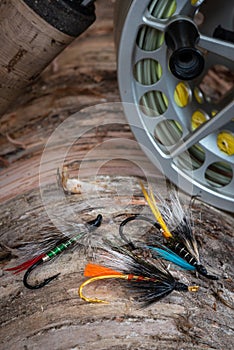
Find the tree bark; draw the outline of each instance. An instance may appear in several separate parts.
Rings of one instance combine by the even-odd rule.
[[[79,349],[174,349],[232,349],[233,325],[233,274],[231,270],[233,259],[232,244],[234,219],[228,214],[196,201],[193,210],[196,234],[202,258],[207,268],[220,277],[218,281],[211,281],[180,271],[175,274],[185,282],[202,286],[197,294],[174,292],[163,300],[145,309],[139,309],[122,285],[116,281],[93,284],[87,287],[87,293],[108,300],[109,304],[88,304],[79,299],[77,292],[80,283],[84,280],[83,269],[89,258],[89,253],[74,249],[65,253],[58,259],[37,269],[32,275],[32,283],[40,281],[46,276],[60,272],[60,276],[44,288],[32,291],[24,288],[22,281],[23,273],[14,275],[4,269],[18,264],[24,257],[21,252],[28,241],[39,242],[50,226],[59,231],[60,219],[71,220],[82,224],[101,213],[104,219],[102,225],[94,234],[95,242],[104,237],[113,237],[118,234],[118,225],[126,215],[143,211],[146,207],[138,181],[148,176],[156,183],[158,192],[165,193],[165,180],[147,159],[136,142],[125,120],[119,101],[116,73],[116,62],[113,39],[113,3],[100,0],[97,4],[97,21],[89,30],[69,46],[41,75],[37,82],[28,88],[27,93],[21,97],[16,108],[2,117],[0,142],[1,146],[0,224],[1,236],[1,328],[0,333],[1,349],[54,349],[58,350]],[[57,186],[57,169],[63,171],[67,167],[70,179],[79,176],[81,186],[75,195],[70,190],[64,192],[60,182]],[[74,114],[77,137],[73,144],[74,131],[71,124],[66,124]],[[44,148],[49,138],[49,144]]]

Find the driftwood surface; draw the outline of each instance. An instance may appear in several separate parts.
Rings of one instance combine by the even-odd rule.
[[[60,276],[43,289],[32,291],[24,288],[22,281],[23,274],[14,275],[4,269],[22,262],[22,250],[28,241],[38,242],[53,224],[59,226],[57,219],[71,219],[81,224],[92,219],[100,212],[104,217],[102,226],[95,232],[96,238],[114,236],[118,231],[118,225],[128,214],[140,212],[146,208],[139,186],[139,179],[148,174],[157,185],[157,191],[164,192],[165,180],[150,163],[137,145],[118,104],[119,98],[117,85],[115,53],[113,39],[113,2],[101,0],[97,2],[97,22],[61,54],[41,75],[39,79],[20,99],[17,107],[2,117],[0,141],[1,147],[0,221],[1,243],[1,326],[0,335],[1,349],[62,349],[187,349],[233,349],[233,273],[230,268],[233,261],[232,241],[233,237],[233,217],[196,201],[193,208],[197,238],[201,255],[209,270],[221,277],[218,281],[209,281],[181,271],[176,274],[184,281],[202,286],[197,294],[174,292],[162,301],[144,309],[139,309],[125,290],[117,281],[97,283],[87,287],[87,294],[109,300],[109,304],[88,304],[78,298],[77,290],[83,278],[82,274],[87,258],[75,249],[62,255],[59,259],[36,270],[31,278],[33,284],[49,275],[61,272]],[[61,171],[65,164],[69,175],[74,178],[78,173],[82,181],[79,194],[65,193],[57,182],[57,168]],[[74,137],[74,130],[64,128],[57,139],[43,152],[48,158],[41,156],[47,139],[69,117],[82,109],[77,115],[75,123],[78,135],[75,142],[71,147],[70,132]]]

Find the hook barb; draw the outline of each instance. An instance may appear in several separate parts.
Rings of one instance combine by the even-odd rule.
[[[44,262],[43,258],[41,258],[41,259],[29,267],[25,274],[24,273],[23,282],[25,287],[32,290],[37,289],[39,289],[43,287],[49,283],[54,279],[58,277],[61,274],[59,273],[58,273],[55,275],[45,279],[44,281],[36,285],[32,285],[28,283],[28,279],[32,271]]]

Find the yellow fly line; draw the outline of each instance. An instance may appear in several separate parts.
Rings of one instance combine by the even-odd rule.
[[[162,229],[163,236],[167,239],[171,238],[173,237],[166,224],[162,217],[162,216],[157,206],[156,201],[151,188],[150,191],[150,197],[144,186],[140,181],[140,185],[144,196],[151,209],[152,212],[155,217],[155,218],[160,225]]]

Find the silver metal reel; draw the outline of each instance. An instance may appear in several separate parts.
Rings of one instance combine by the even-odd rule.
[[[217,98],[209,95],[206,90],[207,75],[211,68],[219,67],[233,79],[234,75],[234,43],[213,36],[215,29],[220,25],[233,33],[234,27],[234,9],[228,0],[219,1],[185,0],[120,0],[116,2],[115,17],[115,35],[118,53],[118,73],[119,87],[125,113],[137,140],[153,163],[174,183],[191,195],[198,195],[204,201],[218,208],[234,212],[234,87],[234,81],[230,81],[230,88]],[[173,60],[176,56],[176,72],[173,72]],[[193,65],[195,74],[189,76]],[[196,61],[196,54],[200,60]],[[191,32],[195,33],[192,38]]]

